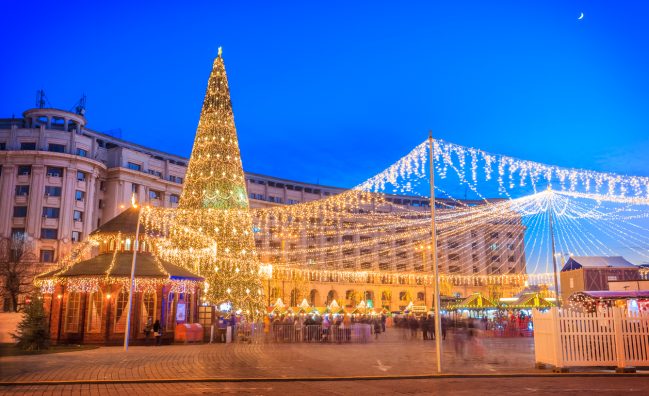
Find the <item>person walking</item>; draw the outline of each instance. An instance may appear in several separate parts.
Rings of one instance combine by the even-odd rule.
[[[444,317],[442,317],[441,320],[441,326],[442,336],[442,340],[445,340],[446,338],[448,323],[448,318]]]
[[[378,339],[379,333],[381,333],[381,322],[379,319],[375,319],[373,324],[375,336],[375,339],[379,340]]]
[[[328,316],[323,317],[322,328],[322,332],[323,332],[321,340],[323,342],[328,342],[329,332],[331,325]]]
[[[161,345],[162,339],[162,328],[159,320],[156,320],[154,323],[152,328],[155,336],[155,341],[156,339],[155,345],[157,346]]]
[[[152,330],[153,325],[152,322],[152,318],[150,317],[148,317],[146,324],[144,328],[145,340],[145,345],[148,345]]]
[[[269,342],[269,338],[271,323],[269,316],[270,315],[265,315],[263,319],[264,333],[264,339],[267,344]]]

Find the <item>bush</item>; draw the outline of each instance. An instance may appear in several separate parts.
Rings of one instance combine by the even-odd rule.
[[[49,321],[44,308],[42,296],[37,290],[31,296],[29,303],[25,305],[23,312],[23,317],[17,328],[17,332],[11,335],[17,342],[17,346],[22,349],[28,351],[38,351],[44,349],[48,349],[50,341],[49,336]]]

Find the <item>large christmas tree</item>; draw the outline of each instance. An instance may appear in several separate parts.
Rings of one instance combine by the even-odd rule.
[[[179,231],[177,235],[187,239],[178,242],[183,249],[212,249],[214,254],[210,257],[203,256],[194,266],[206,280],[206,293],[207,301],[214,304],[231,303],[233,310],[241,310],[244,314],[252,316],[260,315],[264,309],[258,257],[256,253],[249,205],[225,67],[220,48],[210,75],[178,210],[177,223],[183,229],[193,230],[215,242],[210,246],[202,246],[205,238],[200,238],[201,242],[187,237],[187,232]]]

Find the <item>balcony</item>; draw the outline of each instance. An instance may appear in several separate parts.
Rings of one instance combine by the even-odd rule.
[[[58,218],[51,218],[43,217],[42,223],[42,227],[45,228],[58,228],[59,220]]]
[[[44,198],[44,202],[47,206],[60,207],[61,199],[61,197],[59,196],[55,196],[45,195]]]
[[[46,182],[48,185],[55,186],[62,186],[63,182],[63,178],[58,176],[54,176],[50,174],[49,173],[46,177]]]

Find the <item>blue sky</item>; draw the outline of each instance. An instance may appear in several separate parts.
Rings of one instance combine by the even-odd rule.
[[[554,164],[649,176],[649,2],[640,1],[510,1],[310,2],[233,2],[212,1],[170,2],[39,2],[6,0],[0,6],[0,38],[5,56],[0,64],[0,117],[8,117],[34,106],[36,89],[45,89],[51,106],[70,110],[84,92],[88,97],[88,127],[101,131],[121,128],[124,139],[185,156],[189,156],[212,61],[219,46],[223,46],[245,170],[322,184],[352,187],[386,167],[426,138],[429,129],[443,139],[497,153]]]

